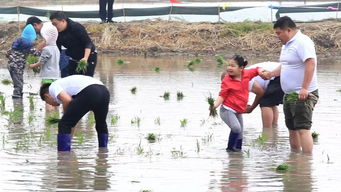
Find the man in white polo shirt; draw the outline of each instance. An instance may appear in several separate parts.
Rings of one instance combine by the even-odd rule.
[[[95,115],[97,136],[98,136],[99,147],[107,147],[108,141],[108,130],[106,120],[108,109],[110,95],[108,89],[104,86],[102,82],[92,77],[81,75],[73,75],[57,80],[50,84],[43,84],[40,89],[40,95],[42,100],[51,105],[56,106],[63,105],[64,113],[58,125],[58,134],[57,138],[58,146],[58,151],[70,151],[71,147],[71,141],[72,137],[71,135],[72,129],[83,116],[89,111],[93,111]]]
[[[303,153],[312,153],[313,142],[310,130],[312,123],[312,115],[314,107],[318,99],[317,74],[316,76],[317,60],[314,43],[309,37],[301,33],[301,31],[297,29],[295,24],[290,17],[285,16],[278,19],[274,25],[274,29],[277,36],[283,45],[282,48],[280,58],[281,66],[280,66],[268,74],[268,77],[277,76],[281,76],[281,86],[285,94],[283,102],[283,108],[285,116],[285,123],[289,130],[290,141],[291,149],[294,151],[299,151],[302,149]]]

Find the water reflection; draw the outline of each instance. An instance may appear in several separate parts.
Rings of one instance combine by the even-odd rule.
[[[102,190],[106,190],[110,189],[110,175],[107,171],[110,166],[108,162],[108,149],[99,149],[97,154],[97,158],[95,159],[94,172],[91,171],[92,165],[83,161],[83,159],[79,159],[74,151],[68,152],[58,152],[57,161],[57,173],[56,178],[57,182],[55,187],[60,190],[71,189],[78,190],[85,189]]]
[[[287,192],[296,191],[305,192],[309,192],[313,190],[313,181],[311,172],[312,156],[308,155],[304,155],[297,153],[295,153],[291,152],[286,163],[289,165],[289,171],[287,174],[283,174],[283,191]]]
[[[224,168],[222,172],[221,185],[221,191],[224,192],[238,192],[245,191],[247,188],[248,183],[247,179],[247,175],[244,173],[243,154],[240,152],[230,152],[228,158],[228,162],[224,162]]]

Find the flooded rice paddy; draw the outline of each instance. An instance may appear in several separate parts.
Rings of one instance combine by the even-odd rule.
[[[336,60],[320,59],[318,72],[320,99],[314,113],[312,130],[319,133],[318,140],[314,142],[314,151],[312,157],[290,152],[287,129],[284,124],[282,109],[280,111],[279,128],[262,130],[259,107],[253,113],[244,115],[245,130],[243,152],[239,153],[226,153],[225,149],[229,130],[220,118],[209,118],[208,104],[206,99],[211,93],[215,98],[218,94],[221,69],[217,65],[214,57],[205,58],[190,71],[186,63],[195,58],[174,57],[146,58],[140,57],[118,57],[106,55],[100,57],[95,76],[106,84],[111,93],[110,111],[107,119],[110,134],[108,151],[98,150],[93,115],[87,114],[77,125],[77,132],[72,142],[72,153],[57,153],[56,148],[57,124],[50,125],[44,120],[52,114],[46,112],[44,104],[37,94],[41,79],[30,71],[25,72],[24,99],[15,100],[11,98],[12,86],[1,84],[2,100],[0,122],[0,187],[1,191],[92,191],[97,190],[131,192],[147,191],[160,192],[191,192],[264,191],[334,191],[340,189],[341,171],[340,129],[341,99],[340,73],[341,62]],[[10,78],[4,62],[0,70],[1,80]],[[288,172],[276,172],[275,168],[282,163],[289,164]],[[177,98],[177,92],[182,92],[183,98]],[[120,65],[116,63],[119,58],[125,61]],[[252,64],[263,60],[253,58]],[[165,92],[169,93],[168,101]]]

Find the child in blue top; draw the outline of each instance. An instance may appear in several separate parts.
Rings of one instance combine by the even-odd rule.
[[[36,38],[36,33],[32,25],[27,25],[24,29],[22,33],[20,38],[13,42],[10,50],[7,51],[6,56],[8,59],[8,69],[12,79],[14,88],[12,98],[22,98],[23,92],[23,75],[26,63],[26,57],[30,54],[34,54],[33,43]]]

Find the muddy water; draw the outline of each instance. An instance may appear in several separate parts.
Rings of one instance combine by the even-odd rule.
[[[127,63],[121,66],[114,61],[120,57],[106,56],[99,56],[99,64],[95,77],[100,79],[109,87],[111,94],[110,110],[108,120],[110,135],[108,151],[99,151],[97,147],[97,139],[91,114],[85,116],[77,126],[78,131],[72,142],[72,153],[56,153],[57,126],[46,124],[45,119],[49,114],[45,112],[45,107],[38,95],[33,95],[30,104],[29,93],[37,93],[40,81],[39,77],[30,72],[25,73],[25,94],[23,100],[11,100],[12,86],[0,84],[1,91],[5,96],[5,108],[10,114],[3,113],[0,117],[0,175],[1,190],[22,191],[92,191],[96,190],[119,191],[137,191],[150,190],[156,192],[191,191],[195,192],[242,191],[333,191],[340,188],[341,154],[339,147],[341,143],[339,129],[341,108],[340,78],[341,63],[335,60],[324,59],[320,61],[318,73],[319,79],[320,101],[315,109],[312,129],[320,134],[319,139],[314,144],[314,152],[311,157],[290,152],[287,131],[284,124],[282,110],[280,110],[279,127],[274,129],[262,129],[259,108],[251,114],[244,115],[245,131],[243,152],[228,154],[225,150],[229,129],[219,118],[208,118],[208,105],[205,98],[211,94],[216,96],[219,90],[219,77],[222,69],[216,66],[214,58],[206,58],[191,71],[186,68],[187,62],[194,58],[172,57],[151,58],[135,57],[121,57]],[[277,173],[274,168],[283,163],[287,163],[291,169],[286,173]],[[3,64],[0,70],[1,79],[11,79]],[[156,142],[150,143],[145,139],[149,132],[157,136]],[[267,136],[264,143],[256,140],[263,133]],[[178,102],[176,95],[179,90],[185,97]],[[170,93],[169,101],[161,97],[165,91]],[[135,95],[130,91],[133,87],[137,88]],[[160,71],[156,72],[154,67],[159,67]],[[116,123],[111,120],[118,116]],[[187,123],[180,124],[186,119]],[[257,59],[253,63],[261,61]]]

